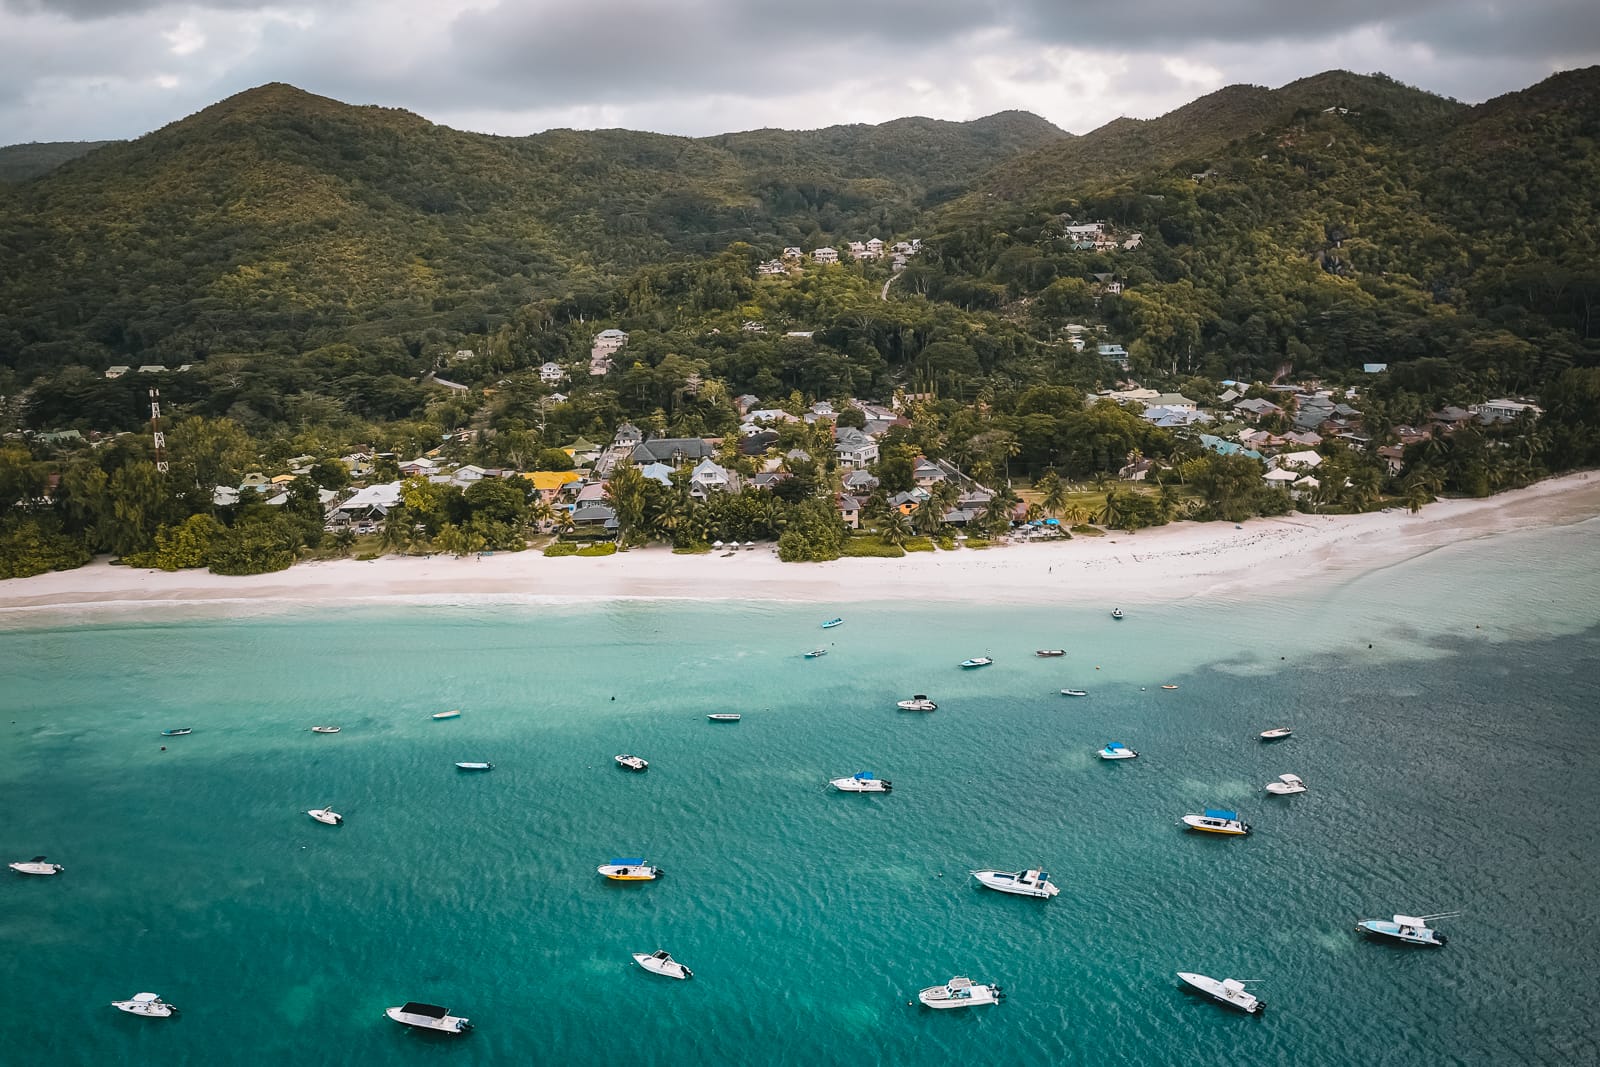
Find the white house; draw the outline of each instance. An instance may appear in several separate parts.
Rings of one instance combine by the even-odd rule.
[[[786,274],[788,269],[782,260],[775,259],[762,262],[756,268],[758,276],[781,276]]]
[[[803,258],[804,254],[801,248],[793,246],[783,248],[782,258],[790,260],[799,260]]]
[[[1284,453],[1274,458],[1272,462],[1276,468],[1298,470],[1302,473],[1306,470],[1314,469],[1321,464],[1322,458],[1318,452],[1307,450]]]
[[[853,427],[840,427],[835,430],[835,448],[840,466],[849,469],[857,469],[865,467],[876,461],[879,456],[879,446],[873,439],[862,431]]]
[[[825,246],[814,250],[811,254],[813,261],[819,264],[832,264],[839,262],[839,254],[837,250],[831,247]]]
[[[850,241],[847,246],[850,255],[853,259],[860,260],[866,258],[866,247],[862,242],[856,241]]]
[[[865,242],[865,253],[868,258],[880,258],[884,255],[885,244],[881,239],[873,238]]]
[[[107,368],[104,375],[108,379],[117,379],[129,373],[131,368],[126,365],[111,366]]]
[[[728,471],[708,457],[699,462],[690,473],[691,494],[704,495],[714,491],[718,492],[727,491],[730,486],[730,476]]]
[[[547,384],[556,384],[565,380],[568,376],[566,372],[559,364],[552,362],[542,364],[539,371],[541,381]]]
[[[1468,409],[1478,415],[1480,420],[1485,423],[1513,420],[1525,412],[1531,412],[1536,419],[1544,413],[1540,407],[1531,403],[1502,398],[1490,400],[1473,406]]]

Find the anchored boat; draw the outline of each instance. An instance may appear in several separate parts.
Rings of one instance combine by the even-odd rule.
[[[1260,733],[1259,737],[1261,741],[1273,741],[1283,739],[1291,736],[1292,730],[1286,727],[1279,727],[1266,730]]]
[[[991,657],[985,656],[981,656],[962,661],[959,666],[963,669],[974,669],[990,665],[994,662]]]
[[[631,956],[639,966],[652,973],[675,979],[687,979],[693,976],[693,971],[673,959],[669,952],[658,950],[653,953],[635,953]]]
[[[1042,649],[1034,651],[1037,657],[1046,658],[1062,657],[1066,654],[1064,649]]]
[[[320,725],[311,727],[311,732],[322,734],[336,734],[340,732],[340,727],[336,725]]]
[[[20,874],[40,876],[47,876],[59,874],[64,869],[62,865],[47,861],[47,856],[35,856],[32,860],[12,862],[7,865],[10,869]]]
[[[1251,829],[1240,817],[1237,812],[1230,810],[1208,809],[1199,814],[1190,813],[1183,816],[1181,822],[1191,830],[1228,835],[1247,835]]]
[[[805,658],[819,658],[826,655],[828,651],[826,648],[817,648],[804,654]]]
[[[1097,753],[1102,760],[1115,760],[1136,758],[1138,753],[1119,742],[1109,742]]]
[[[1249,980],[1225,979],[1219,981],[1204,975],[1188,972],[1178,972],[1177,977],[1190,987],[1210,997],[1218,1002],[1249,1014],[1255,1014],[1264,1009],[1265,1003],[1247,991],[1245,985]]]
[[[1460,913],[1442,913],[1437,915],[1419,916],[1394,915],[1392,920],[1377,919],[1363,920],[1357,923],[1357,931],[1373,936],[1387,938],[1408,944],[1435,947],[1443,947],[1448,939],[1428,925],[1431,921],[1455,916]]]
[[[741,713],[711,713],[706,716],[711,722],[736,722],[741,720]]]
[[[614,757],[616,763],[625,769],[636,772],[645,771],[649,765],[645,759],[628,754],[620,754]]]
[[[925,694],[915,694],[912,698],[897,702],[897,708],[907,711],[928,712],[937,710],[938,705]]]
[[[1068,688],[1064,688],[1060,690],[1061,695],[1072,697],[1086,697],[1088,694],[1086,690]]]
[[[192,733],[192,728],[179,728],[169,729],[161,731],[161,736],[171,737],[188,735]]]
[[[978,870],[970,872],[982,886],[1001,892],[1039,898],[1049,898],[1059,894],[1059,888],[1049,881],[1048,874],[1040,869],[1030,869],[1018,872],[996,870]]]
[[[459,718],[462,714],[460,710],[453,709],[451,710],[438,712],[433,714],[431,718],[436,721]]]
[[[343,817],[329,808],[311,809],[306,813],[315,820],[324,824],[337,826],[342,825]]]
[[[1120,620],[1124,618],[1124,614],[1120,608],[1116,608],[1111,613],[1111,617],[1114,619]]]
[[[1297,775],[1291,774],[1283,774],[1278,776],[1278,780],[1266,784],[1265,788],[1268,793],[1275,795],[1290,795],[1307,791],[1307,787]]]
[[[409,1027],[451,1034],[461,1035],[473,1030],[468,1018],[451,1016],[445,1007],[418,1002],[408,1002],[402,1006],[388,1008],[385,1013],[388,1018]]]
[[[167,1018],[178,1014],[179,1010],[175,1006],[163,1001],[156,993],[143,992],[135,994],[131,999],[111,1002],[111,1006],[126,1013],[153,1018]]]
[[[924,1006],[935,1009],[951,1009],[996,1004],[1006,997],[998,985],[975,984],[968,977],[956,976],[943,985],[929,987],[920,991],[918,999]]]
[[[892,789],[892,783],[886,780],[878,779],[873,772],[860,772],[854,775],[830,780],[829,785],[840,791],[865,793],[870,792],[889,793]]]
[[[488,771],[494,768],[493,762],[456,762],[455,765],[459,770],[466,771]]]
[[[822,623],[820,628],[827,629],[834,628],[842,624],[844,620],[840,617],[836,617]]]
[[[659,868],[648,865],[641,856],[631,858],[614,858],[608,863],[597,868],[598,873],[611,880],[620,881],[643,881],[654,880],[663,873]]]

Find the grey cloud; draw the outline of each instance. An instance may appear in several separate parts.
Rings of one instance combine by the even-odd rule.
[[[144,13],[163,8],[176,7],[221,10],[255,10],[276,6],[268,0],[188,0],[182,4],[169,0],[0,0],[0,11],[9,11],[24,15],[50,14],[63,16],[74,21],[90,21]],[[296,6],[307,7],[334,7],[330,0],[304,0]]]

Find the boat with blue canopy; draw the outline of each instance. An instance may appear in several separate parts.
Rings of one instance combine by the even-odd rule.
[[[838,791],[866,793],[871,792],[889,793],[892,789],[892,782],[877,778],[873,772],[860,772],[851,776],[830,780],[829,784]]]
[[[1119,742],[1109,742],[1097,753],[1102,760],[1115,760],[1136,758],[1138,753]]]
[[[827,629],[834,628],[842,624],[844,620],[840,617],[836,617],[822,623],[820,628]]]
[[[1183,816],[1181,822],[1190,829],[1204,832],[1228,835],[1247,835],[1251,829],[1240,817],[1236,811],[1221,809],[1206,809],[1202,814],[1189,813]]]

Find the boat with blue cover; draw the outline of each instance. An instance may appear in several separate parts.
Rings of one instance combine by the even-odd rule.
[[[161,736],[172,737],[188,735],[192,733],[192,728],[178,728],[168,729],[161,731]]]
[[[842,624],[844,620],[840,617],[836,617],[822,623],[820,628],[827,629],[834,628]]]
[[[1181,822],[1191,830],[1227,835],[1247,835],[1251,829],[1240,817],[1236,811],[1224,809],[1206,809],[1202,814],[1190,813],[1183,816]]]
[[[981,656],[965,660],[960,663],[961,669],[972,669],[979,668],[990,665],[994,662],[991,657],[985,656]]]
[[[1102,760],[1115,760],[1136,758],[1138,753],[1119,742],[1109,742],[1097,753]]]
[[[804,654],[805,658],[818,658],[827,655],[828,650],[825,648],[816,648]]]

